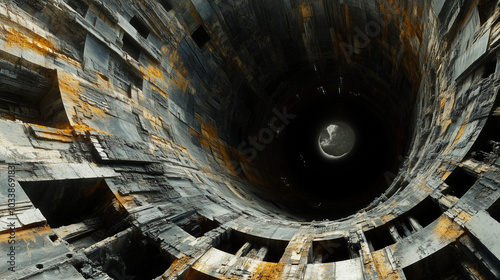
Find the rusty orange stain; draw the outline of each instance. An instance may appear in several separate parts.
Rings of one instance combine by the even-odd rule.
[[[58,72],[58,78],[59,89],[60,89],[63,100],[65,99],[73,101],[78,99],[79,96],[83,91],[78,80],[70,74],[68,73],[62,72]]]
[[[389,215],[386,215],[382,217],[381,216],[381,220],[384,224],[394,219],[396,217],[392,214],[387,214]]]
[[[218,134],[217,130],[213,125],[207,124],[201,124],[201,128],[203,136],[205,137],[215,139],[213,138],[218,138]]]
[[[475,279],[482,280],[487,280],[486,276],[483,275],[481,270],[480,270],[476,264],[472,263],[467,263],[467,268],[468,272],[472,275],[476,277]]]
[[[68,127],[62,129],[58,128],[56,128],[54,132],[53,128],[54,129],[53,127],[49,127],[42,125],[30,123],[30,126],[34,127],[38,127],[41,128],[48,133],[52,134],[52,135],[61,137],[61,139],[65,138],[72,137],[72,132],[74,131],[70,128],[66,128]]]
[[[433,234],[440,237],[441,238],[445,238],[454,241],[458,239],[464,232],[462,228],[446,217],[444,216],[440,216],[437,221],[438,221],[436,227],[433,228]]]
[[[191,162],[195,162],[191,156],[188,149],[184,146],[179,145],[175,143],[169,143],[173,146],[175,146],[175,147],[179,152],[183,154],[189,158]]]
[[[452,122],[452,121],[448,119],[447,121],[446,119],[446,121],[442,128],[442,135],[446,134]]]
[[[31,242],[36,242],[36,236],[42,236],[46,235],[53,234],[53,232],[51,228],[47,224],[45,225],[33,228],[25,229],[16,229],[16,240],[22,240],[26,243],[28,244]],[[10,236],[10,232],[8,232],[0,235],[0,242],[2,243],[6,243]]]
[[[171,81],[179,88],[180,88],[183,94],[186,93],[188,87],[189,81],[185,76],[180,73],[176,72]]]
[[[464,123],[461,127],[454,141],[453,145],[455,145],[462,136],[468,124],[469,123]]]
[[[46,39],[39,36],[29,37],[15,29],[8,28],[6,29],[7,33],[6,39],[7,43],[7,47],[13,48],[16,47],[23,49],[29,49],[34,51],[40,54],[45,55],[49,53],[54,53],[54,48],[52,44]]]
[[[409,38],[418,38],[420,42],[422,38],[423,28],[421,24],[417,22],[413,22],[408,14],[404,8],[400,7],[399,1],[392,0],[388,0],[380,4],[380,10],[386,14],[390,19],[394,19],[392,15],[389,11],[391,10],[395,11],[396,15],[402,17],[402,21],[397,19],[396,22],[402,22],[402,26],[397,26],[400,30],[402,34],[407,34]]]
[[[280,279],[285,265],[284,263],[277,263],[261,262],[257,267],[256,271],[253,275],[251,279],[260,280],[265,280]]]
[[[378,273],[379,279],[396,280],[401,279],[401,275],[400,274],[397,270],[393,270],[388,258],[386,258],[384,250],[380,250],[372,253],[374,264]]]
[[[80,96],[84,91],[80,84],[80,81],[69,73],[62,72],[58,72],[58,84],[62,99],[66,106],[72,106],[78,105],[81,110],[92,115],[96,118],[99,118],[104,121],[107,117],[106,113],[103,109],[96,107],[84,102],[79,99]],[[91,127],[87,124],[83,123],[73,123],[72,127],[77,130],[88,131],[94,131],[99,132],[105,134],[110,134],[108,133]]]
[[[346,25],[347,29],[350,29],[351,24],[350,15],[350,10],[348,5],[346,4],[344,5],[345,9],[345,13]]]
[[[445,107],[447,98],[446,97],[446,96],[442,98],[440,104],[440,108],[443,109]]]
[[[149,79],[150,78],[159,79],[163,79],[163,75],[161,70],[152,65],[150,65],[146,68],[148,69],[143,69],[145,68],[141,66],[141,71],[146,72]]]
[[[309,19],[313,17],[313,12],[312,7],[310,2],[307,2],[307,3],[299,5],[299,10],[302,17],[304,21],[308,21]]]
[[[160,115],[156,115],[149,111],[143,111],[143,114],[142,114],[144,118],[154,124],[153,128],[156,130],[157,130],[159,129],[157,128],[162,126],[162,120]]]
[[[125,208],[128,209],[135,207],[136,207],[134,200],[134,197],[130,195],[124,196],[116,192],[114,194],[119,203]]]
[[[166,272],[162,275],[163,279],[170,279],[170,277],[174,277],[177,273],[181,272],[185,269],[190,266],[190,262],[194,259],[188,256],[184,256],[180,258],[175,260]]]
[[[219,146],[220,154],[226,164],[226,165],[233,175],[237,176],[237,173],[233,165],[232,164],[232,159],[228,152],[227,153],[226,144],[224,143],[219,143]]]
[[[168,60],[175,70],[176,70],[168,82],[169,85],[174,85],[181,89],[184,94],[187,89],[189,82],[187,78],[186,78],[188,74],[188,70],[185,66],[180,55],[176,49],[172,51],[167,47],[162,47],[162,51],[164,55],[168,56]],[[153,75],[158,75],[155,70],[151,70]]]
[[[255,268],[251,269],[252,276],[245,279],[262,280],[274,280],[281,279],[285,265],[284,263],[259,262],[259,264]],[[204,279],[215,279],[214,277],[192,268],[190,268],[185,278],[186,280],[191,279],[201,280]],[[217,275],[217,279],[232,280],[244,279],[240,276],[230,274],[232,275]],[[168,279],[167,277],[163,279]]]
[[[151,84],[152,89],[156,91],[162,95],[165,99],[168,99],[169,98],[168,93],[164,92],[164,91],[153,84]]]
[[[458,142],[459,140],[462,136],[467,126],[467,123],[464,123],[461,127],[456,136],[451,147],[455,146]]]
[[[89,131],[93,131],[98,132],[102,134],[110,135],[110,133],[104,131],[98,130],[89,126],[89,125],[83,123],[77,124],[76,123],[72,125],[72,127],[74,130]]]
[[[197,137],[199,141],[202,148],[208,151],[210,150],[210,143],[206,137],[204,137],[194,129],[190,127],[189,128],[189,132],[191,136],[196,137]]]
[[[448,172],[444,172],[446,173],[442,176],[442,180],[446,180],[449,176],[449,174],[450,176],[452,172],[446,171]]]
[[[233,175],[237,175],[235,168],[232,163],[232,158],[229,151],[236,151],[229,146],[226,142],[219,138],[217,129],[213,125],[205,123],[198,116],[196,120],[200,121],[201,127],[201,135],[193,129],[189,129],[191,135],[197,137],[200,143],[201,147],[208,151],[211,151],[214,156],[222,159],[223,163]]]
[[[198,12],[198,11],[194,5],[191,1],[183,1],[180,3],[187,4],[189,5],[184,7],[192,17],[195,22],[196,20],[196,25],[200,25],[203,21],[203,20]]]
[[[464,123],[459,130],[452,144],[445,150],[445,154],[450,152],[453,147],[457,144],[464,132],[468,124],[469,123]]]
[[[55,48],[53,43],[47,39],[41,36],[36,34],[29,36],[24,33],[12,28],[6,27],[6,48],[8,49],[19,48],[25,50],[31,50],[39,54],[46,56],[50,54],[58,58],[67,62],[72,66],[76,68],[83,68],[81,63],[67,56],[60,50]]]
[[[413,47],[409,39],[416,39],[420,42],[422,42],[423,27],[418,21],[412,21],[412,19],[404,9],[405,8],[400,7],[399,2],[393,0],[389,0],[380,4],[380,10],[385,16],[385,21],[387,22],[391,20],[395,22],[401,22],[401,25],[395,25],[400,30],[401,34],[400,38],[402,42],[402,45],[407,52],[411,53],[411,55],[405,55],[403,59],[402,65],[413,84],[420,84],[422,76],[422,70],[416,72],[415,69],[420,69],[420,65],[418,57],[418,50]],[[388,28],[389,24],[385,24],[386,28],[385,29],[384,38],[388,38]],[[397,62],[393,55],[392,61]],[[414,88],[415,92],[416,92],[418,88]],[[398,15],[401,19],[395,17]],[[414,18],[418,20],[418,16]],[[394,11],[395,15],[391,12]],[[381,45],[387,45],[386,43]]]
[[[201,123],[201,133],[199,133],[193,129],[189,129],[190,135],[198,138],[201,147],[207,151],[212,153],[215,159],[221,166],[225,166],[230,173],[234,176],[239,176],[238,167],[232,163],[240,162],[244,166],[247,160],[244,154],[236,149],[236,148],[229,145],[223,140],[219,138],[217,129],[212,125],[204,122],[198,114],[195,118]],[[262,186],[268,186],[270,185],[261,179],[256,170],[255,170],[249,166],[245,170],[245,175],[247,179]],[[203,170],[210,172],[211,169],[206,165]]]

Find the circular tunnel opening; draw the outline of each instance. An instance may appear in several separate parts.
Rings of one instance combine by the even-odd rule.
[[[366,207],[385,192],[395,178],[404,157],[412,127],[413,90],[409,82],[402,87],[394,87],[390,82],[379,82],[385,77],[383,72],[376,77],[356,74],[367,70],[361,65],[355,65],[350,72],[341,74],[337,71],[300,71],[284,79],[273,94],[270,103],[265,108],[266,112],[248,132],[249,146],[255,148],[256,157],[247,163],[258,171],[261,179],[258,183],[266,188],[258,195],[278,206],[288,214],[306,220],[334,220],[349,216]],[[255,175],[244,177],[252,182]],[[268,131],[275,131],[273,136]]]
[[[393,137],[383,121],[377,118],[369,108],[352,100],[345,102],[341,110],[334,107],[338,102],[337,98],[325,98],[309,104],[299,115],[296,122],[290,126],[284,137],[287,138],[285,146],[286,151],[284,160],[289,163],[290,173],[296,175],[291,177],[292,186],[307,198],[307,203],[299,204],[300,212],[323,218],[341,217],[350,214],[366,205],[377,196],[381,194],[387,184],[384,180],[384,172],[391,169],[391,163],[395,154],[391,147],[394,142]],[[336,157],[335,160],[320,153],[314,144],[314,137],[310,137],[333,115],[348,121],[356,132],[357,140],[351,152],[341,157]]]
[[[391,120],[399,120],[402,116],[388,115],[379,111],[371,97],[370,88],[344,84],[344,87],[325,86],[314,94],[297,101],[292,111],[297,117],[284,129],[280,145],[268,151],[268,158],[278,159],[284,163],[281,173],[288,177],[288,186],[302,201],[296,200],[287,205],[295,215],[311,217],[315,219],[336,219],[350,215],[366,206],[383,193],[392,181],[388,174],[397,174],[398,152],[403,151],[406,139],[398,139],[398,133],[408,134],[408,130],[404,131]],[[317,133],[327,127],[331,127],[332,120],[342,120],[335,122],[344,130],[343,134],[339,134],[346,145],[339,154],[325,156],[325,152],[318,148]]]
[[[321,6],[300,5],[293,10],[304,23],[266,20],[281,17],[273,8],[262,14],[257,10],[257,17],[262,16],[263,33],[270,40],[265,51],[250,47],[248,68],[260,78],[238,83],[233,112],[225,127],[232,127],[228,137],[237,152],[233,152],[230,171],[241,178],[247,193],[263,202],[264,212],[294,220],[306,221],[327,219],[336,220],[347,217],[372,206],[372,203],[384,199],[383,195],[396,177],[405,157],[416,123],[416,101],[422,75],[418,48],[424,31],[418,23],[401,21],[401,15],[390,9],[374,11],[346,3],[337,3],[340,12],[338,21],[318,22],[316,17],[321,18]],[[254,34],[256,30],[242,25],[240,33]],[[344,132],[333,135],[336,127]],[[289,32],[283,34],[283,27]]]

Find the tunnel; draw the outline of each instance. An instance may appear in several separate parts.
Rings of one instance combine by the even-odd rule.
[[[0,279],[307,279],[500,279],[500,118],[499,77],[500,1],[489,0],[139,0],[0,0],[0,246]]]

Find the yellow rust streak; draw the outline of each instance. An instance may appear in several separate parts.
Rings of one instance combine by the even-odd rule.
[[[346,4],[344,5],[345,9],[345,13],[346,25],[347,29],[350,29],[351,25],[350,14],[349,6]]]
[[[404,9],[400,7],[400,2],[393,0],[388,0],[380,5],[380,9],[388,15],[388,7],[391,7],[395,11],[397,15],[402,17],[403,21],[402,22],[402,26],[399,26],[400,31],[404,34],[409,34],[407,35],[411,38],[417,37],[421,41],[423,30],[421,25],[417,23],[411,21],[410,17]],[[402,21],[397,21],[400,22]]]
[[[149,65],[147,70],[148,76],[151,77],[159,79],[163,79],[163,75],[161,71],[157,68],[153,66]]]
[[[313,16],[313,12],[312,8],[311,3],[306,3],[308,4],[301,4],[299,5],[299,9],[301,13],[302,17],[304,21],[308,21]]]
[[[462,136],[468,124],[469,123],[464,123],[459,130],[453,142],[448,148],[445,152],[446,153],[448,153],[458,142]]]
[[[59,88],[61,92],[62,93],[66,93],[66,95],[62,97],[77,99],[78,99],[79,95],[83,92],[83,89],[81,89],[79,81],[69,73],[60,72],[58,73],[59,79]]]
[[[388,214],[388,215],[381,217],[381,220],[384,224],[394,219],[396,217],[392,214]]]
[[[452,123],[451,120],[446,120],[445,124],[442,127],[442,135],[446,134],[449,128],[449,127],[451,124]]]
[[[166,84],[164,82],[164,76],[162,70],[152,65],[147,65],[149,66],[145,67],[141,65],[140,68],[141,72],[142,72],[145,79],[147,80],[151,80],[156,83],[162,84]]]
[[[265,280],[280,279],[283,272],[284,264],[282,263],[276,263],[262,262],[257,266],[256,270],[251,279],[260,280]]]
[[[162,279],[170,279],[178,273],[182,271],[187,267],[188,267],[190,262],[193,258],[186,256],[184,256],[179,259],[176,259],[169,268],[162,276]]]
[[[453,241],[457,240],[464,232],[458,225],[454,224],[451,220],[444,216],[438,217],[438,221],[436,226],[433,230],[433,234],[440,237],[442,239],[447,239]]]
[[[46,235],[53,234],[52,230],[48,225],[44,225],[39,227],[27,229],[18,229],[16,232],[16,243],[20,241],[22,241],[28,244],[36,242],[36,236],[41,236]],[[10,236],[10,233],[5,233],[1,235],[0,236],[0,242],[3,243],[7,243],[8,240]]]
[[[86,124],[82,124],[84,123],[80,124],[75,124],[72,126],[74,130],[89,131],[94,131],[98,132],[102,134],[110,135],[110,133],[103,131],[98,130],[91,127]]]
[[[185,93],[187,89],[189,82],[186,78],[188,73],[188,71],[181,59],[181,57],[176,50],[172,51],[170,51],[170,53],[168,48],[162,48],[162,52],[163,51],[165,55],[168,55],[168,60],[172,65],[176,71],[175,72],[175,73],[170,80],[169,83],[173,83],[176,86],[181,89],[183,93]]]
[[[224,162],[226,166],[231,173],[236,176],[237,174],[236,170],[232,163],[232,159],[229,153],[228,149],[231,149],[225,142],[218,137],[218,133],[216,128],[209,124],[205,124],[197,117],[201,124],[201,135],[192,129],[189,130],[192,136],[198,137],[201,147],[207,150],[212,152],[215,156],[219,156]]]
[[[466,266],[468,271],[474,276],[475,276],[475,279],[482,280],[487,280],[486,276],[483,275],[481,270],[480,270],[476,264],[471,263]]]
[[[389,261],[386,257],[384,253],[385,253],[385,250],[381,250],[377,251],[372,253],[372,254],[375,266],[377,270],[380,279],[395,280],[401,279],[401,275],[400,274],[397,270],[393,270],[391,265]]]
[[[157,87],[153,84],[151,84],[152,89],[157,91],[159,93],[166,99],[168,99],[169,98],[168,93],[164,92],[164,91]]]
[[[97,107],[92,106],[85,102],[82,102],[79,98],[80,94],[85,91],[81,88],[79,80],[70,74],[63,72],[58,72],[58,80],[61,97],[65,105],[70,104],[82,106],[81,107],[82,110],[92,114],[95,118],[106,119],[106,113],[101,109]],[[74,129],[78,130],[87,131],[96,131],[105,134],[109,134],[109,133],[98,130],[91,127],[86,124],[82,123],[76,123],[72,125]]]
[[[464,130],[465,131],[467,124],[463,124],[460,129],[454,141],[452,146],[456,145],[463,134]]]
[[[422,40],[423,27],[417,22],[412,22],[412,20],[405,10],[400,5],[398,1],[390,0],[380,4],[380,9],[386,17],[386,21],[392,20],[396,22],[402,22],[398,27],[401,33],[400,38],[406,51],[413,51],[412,55],[407,55],[404,57],[403,64],[405,70],[414,83],[419,84],[422,76],[422,72],[415,71],[415,69],[419,69],[418,53],[415,52],[415,50],[410,41],[412,39],[417,39],[420,43]],[[386,29],[384,38],[388,36],[388,29]],[[391,12],[391,11],[395,11],[395,15]],[[389,24],[385,25],[389,27]]]
[[[443,109],[445,107],[447,98],[445,97],[444,96],[441,100],[440,104],[440,108]]]
[[[50,134],[56,135],[62,138],[63,139],[69,137],[71,137],[73,129],[61,128],[63,129],[57,128],[56,127],[57,134],[53,134],[55,133],[52,131],[50,131]],[[34,127],[38,127],[43,129],[44,130],[50,130],[53,128],[51,127],[44,126],[42,125],[34,124],[30,124],[30,126]]]
[[[201,135],[196,131],[193,129],[189,127],[189,133],[193,136],[198,138],[201,146],[204,149],[208,151],[210,150],[210,142],[206,138]]]
[[[39,36],[33,37],[29,37],[15,29],[7,28],[7,37],[6,35],[7,43],[7,48],[14,48],[29,49],[34,51],[40,54],[45,55],[49,53],[54,53],[54,48],[52,44],[46,39]]]

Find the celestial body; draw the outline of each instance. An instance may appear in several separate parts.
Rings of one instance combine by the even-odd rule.
[[[319,142],[320,149],[324,155],[330,158],[341,158],[348,154],[352,149],[354,145],[355,140],[355,136],[354,132],[350,126],[342,122],[333,122],[320,132],[318,143]]]

